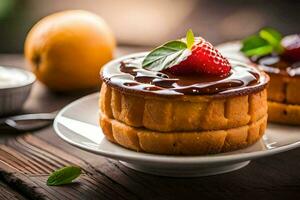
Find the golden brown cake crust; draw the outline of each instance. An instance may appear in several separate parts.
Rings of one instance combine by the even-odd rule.
[[[283,124],[300,125],[300,105],[287,104],[269,101],[268,102],[268,112],[269,116],[268,120],[271,122],[281,123]]]
[[[129,126],[122,122],[110,118],[101,113],[100,122],[103,132],[110,141],[132,150],[159,154],[192,155],[200,155],[226,152],[246,147],[254,143],[261,138],[265,130],[267,121],[267,115],[265,114],[262,118],[247,125],[235,128],[225,130],[190,132],[161,132],[148,130],[144,128],[137,128]]]
[[[300,97],[299,93],[300,89],[300,77],[291,77],[286,75],[278,74],[273,74],[269,73],[270,79],[270,80],[268,88],[268,100],[281,103],[292,104],[299,104],[300,106]]]
[[[137,127],[142,127],[160,132],[181,131],[191,131],[218,130],[227,129],[244,126],[260,119],[267,114],[267,101],[266,88],[262,91],[248,95],[225,98],[210,98],[206,96],[188,96],[186,95],[182,98],[169,98],[140,95],[128,94],[115,89],[103,83],[101,91],[99,104],[101,112],[110,118],[115,119],[130,126]]]
[[[300,89],[300,77],[291,77],[286,75],[278,74],[270,74],[270,81],[268,89],[268,114],[269,116],[268,121],[277,123],[286,124],[296,125],[300,125],[300,97],[299,93]]]

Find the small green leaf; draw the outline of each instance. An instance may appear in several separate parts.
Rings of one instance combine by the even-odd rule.
[[[242,45],[243,43],[241,50],[244,54],[248,56],[259,55],[266,55],[273,52],[273,47],[264,39],[256,35],[252,35],[254,36],[250,36],[242,41]]]
[[[76,166],[67,166],[69,167],[64,167],[52,173],[49,177],[47,181],[47,185],[50,186],[55,186],[62,185],[70,183],[79,176],[80,176],[81,172],[81,168]]]
[[[189,29],[186,34],[187,48],[190,49],[191,49],[193,45],[195,40],[194,35],[194,34],[191,29]]]
[[[161,46],[158,47],[149,53],[145,58],[142,63],[142,67],[153,71],[160,71],[171,67],[177,64],[178,64],[191,54],[191,50],[187,48],[187,44],[185,42],[179,41],[170,41]]]
[[[269,43],[267,41],[256,35],[251,35],[253,36],[250,36],[243,40],[242,43],[243,45],[241,50],[244,51],[245,51],[256,48],[263,46],[269,45]]]
[[[283,53],[284,49],[281,44],[282,37],[281,33],[276,30],[272,28],[264,28],[259,31],[258,35],[254,35],[247,38],[242,41],[243,46],[242,46],[241,50],[245,55],[249,56],[253,56],[255,55],[260,56],[269,54],[275,52],[279,54]]]
[[[252,49],[245,51],[244,50],[245,55],[251,57],[249,56],[253,56],[256,55],[261,56],[269,54],[273,52],[273,47],[270,45],[265,45],[267,46],[263,46]]]
[[[272,28],[264,28],[259,31],[259,36],[267,41],[272,45],[275,46],[279,44],[282,39],[282,37],[281,33],[276,30]]]
[[[275,51],[279,53],[281,53],[283,51],[283,47],[281,46],[282,34],[276,30],[272,28],[264,28],[260,30],[259,35],[260,37],[264,39],[272,46],[273,46]]]

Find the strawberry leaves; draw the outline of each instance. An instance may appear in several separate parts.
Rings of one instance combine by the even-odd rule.
[[[186,35],[186,43],[182,40],[169,41],[163,45],[156,48],[149,53],[145,58],[142,63],[142,67],[149,70],[154,71],[161,71],[165,69],[167,69],[173,66],[178,64],[184,60],[190,55],[191,55],[191,49],[194,43],[194,36],[193,31],[189,30]]]
[[[283,52],[283,48],[281,45],[282,36],[279,32],[272,28],[264,28],[259,31],[258,35],[254,35],[248,37],[242,41],[242,46],[241,51],[247,56],[261,56],[269,54],[274,52],[280,54]]]
[[[191,49],[195,41],[194,35],[191,29],[189,29],[186,34],[187,48],[190,49]]]

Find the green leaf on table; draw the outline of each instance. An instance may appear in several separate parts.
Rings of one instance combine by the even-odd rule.
[[[190,49],[191,49],[195,41],[194,34],[192,30],[190,29],[189,29],[186,34],[187,48]]]
[[[243,40],[242,43],[243,44],[241,50],[246,56],[260,55],[266,55],[273,52],[273,46],[268,43],[269,42],[259,36],[255,35],[252,35]]]
[[[272,45],[275,51],[279,53],[281,53],[283,51],[283,47],[281,46],[282,34],[276,30],[272,28],[264,28],[259,31],[259,36],[265,40],[271,45]]]
[[[158,47],[150,52],[145,58],[142,63],[142,67],[152,71],[159,71],[170,68],[171,67],[177,64],[178,64],[185,59],[191,54],[191,50],[187,48],[187,44],[186,43],[182,41],[176,40],[177,41],[172,41],[168,42],[163,45]]]
[[[58,171],[53,172],[49,177],[47,181],[47,185],[50,186],[55,186],[62,185],[70,183],[75,179],[80,176],[81,172],[81,168],[76,166],[68,166],[57,170]]]

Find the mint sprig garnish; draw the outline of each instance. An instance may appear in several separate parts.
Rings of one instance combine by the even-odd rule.
[[[186,34],[187,48],[190,49],[191,49],[195,41],[194,35],[191,29],[189,29]]]
[[[272,28],[263,28],[265,29],[261,29],[259,33],[259,36],[264,39],[273,47],[276,52],[281,53],[282,53],[283,49],[282,45],[281,47],[282,34],[276,30]]]
[[[191,49],[195,41],[193,31],[189,29],[186,35],[186,42],[182,40],[169,41],[161,46],[158,47],[151,51],[144,59],[142,63],[142,67],[149,70],[154,71],[161,71],[165,69],[167,69],[173,66],[178,64],[187,58],[191,53]]]
[[[258,35],[253,35],[248,37],[242,41],[242,46],[241,50],[245,55],[249,57],[254,56],[261,56],[273,53],[277,53],[280,54],[283,52],[283,48],[281,45],[282,36],[281,33],[276,30],[272,28],[264,28],[259,31]]]
[[[67,166],[69,167],[64,167],[52,173],[49,177],[47,181],[47,185],[50,186],[57,186],[66,184],[70,183],[75,179],[80,176],[81,172],[81,168],[76,166]]]
[[[273,47],[264,39],[259,36],[256,35],[250,36],[242,41],[243,45],[241,49],[241,50],[244,54],[248,56],[259,55],[265,55],[273,52]]]

